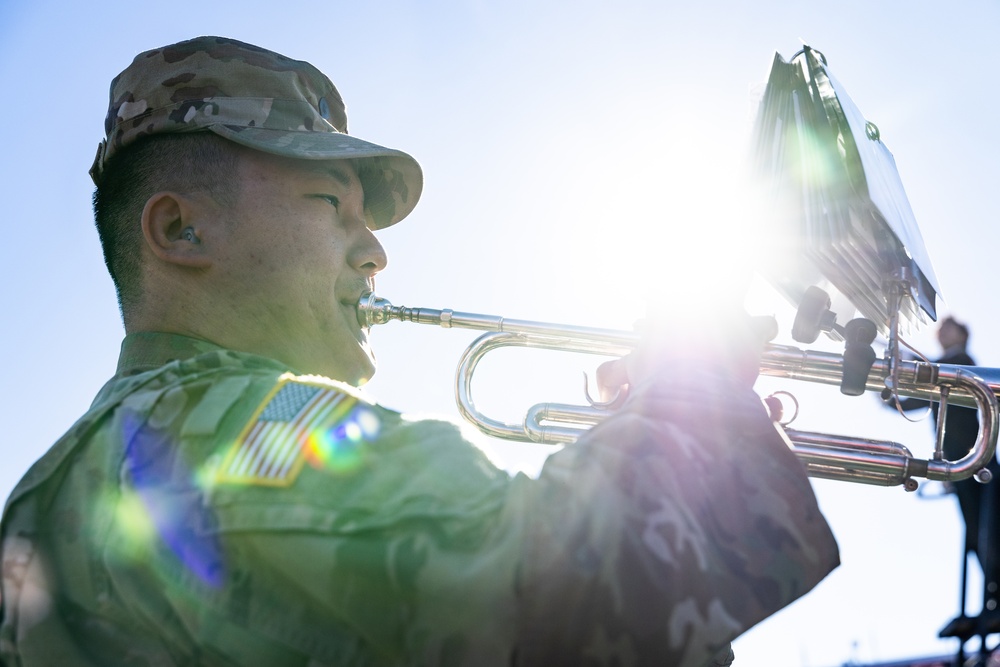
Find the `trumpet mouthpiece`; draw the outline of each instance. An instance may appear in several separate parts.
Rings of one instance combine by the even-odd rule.
[[[370,328],[374,325],[386,323],[393,319],[393,314],[394,306],[387,300],[376,296],[372,291],[361,296],[358,306],[358,320],[360,325],[365,328]]]

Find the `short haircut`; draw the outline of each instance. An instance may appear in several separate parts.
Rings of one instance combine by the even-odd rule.
[[[948,325],[956,327],[963,339],[967,341],[969,337],[969,327],[950,316],[948,316],[941,321],[940,326],[942,327]]]
[[[143,288],[141,281],[141,261],[143,240],[141,216],[146,203],[153,194],[162,191],[173,191],[181,194],[206,193],[221,205],[234,206],[238,196],[239,183],[237,177],[240,147],[209,132],[163,134],[146,137],[127,147],[108,163],[93,196],[94,214],[106,265],[114,283],[123,320],[127,321],[130,311],[141,301]]]

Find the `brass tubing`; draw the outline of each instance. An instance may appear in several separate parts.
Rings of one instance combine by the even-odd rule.
[[[785,430],[789,443],[812,476],[869,484],[904,485],[909,491],[917,488],[914,476],[943,481],[961,480],[982,471],[994,455],[998,430],[997,394],[1000,389],[1000,369],[936,364],[885,358],[874,363],[866,383],[867,390],[882,391],[890,371],[896,375],[898,394],[938,401],[943,387],[950,403],[978,408],[980,428],[974,447],[958,461],[947,461],[937,455],[933,460],[915,459],[904,446],[894,443],[842,436]],[[463,417],[492,437],[549,444],[569,443],[609,414],[607,410],[591,406],[544,403],[531,407],[522,423],[512,424],[490,418],[475,407],[471,387],[475,368],[485,354],[502,347],[527,347],[621,357],[635,348],[639,341],[637,333],[512,319],[497,316],[434,309],[398,307],[370,293],[360,299],[357,319],[365,328],[395,320],[445,327],[486,331],[463,354],[456,373],[456,402]],[[842,355],[769,344],[762,354],[760,371],[762,375],[840,386],[843,363]]]

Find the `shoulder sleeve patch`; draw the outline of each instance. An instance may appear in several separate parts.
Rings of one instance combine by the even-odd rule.
[[[294,483],[302,469],[308,453],[306,449],[311,434],[333,428],[344,419],[358,402],[358,398],[329,384],[313,384],[289,374],[281,377],[275,387],[264,399],[235,442],[224,455],[215,478],[215,483],[287,487]]]

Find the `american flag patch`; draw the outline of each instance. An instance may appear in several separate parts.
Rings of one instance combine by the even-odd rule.
[[[311,433],[335,426],[357,403],[357,398],[331,387],[305,384],[290,376],[281,378],[278,384],[264,400],[237,440],[224,457],[216,476],[216,483],[251,484],[273,486],[289,486],[296,480],[306,460],[304,450]]]

